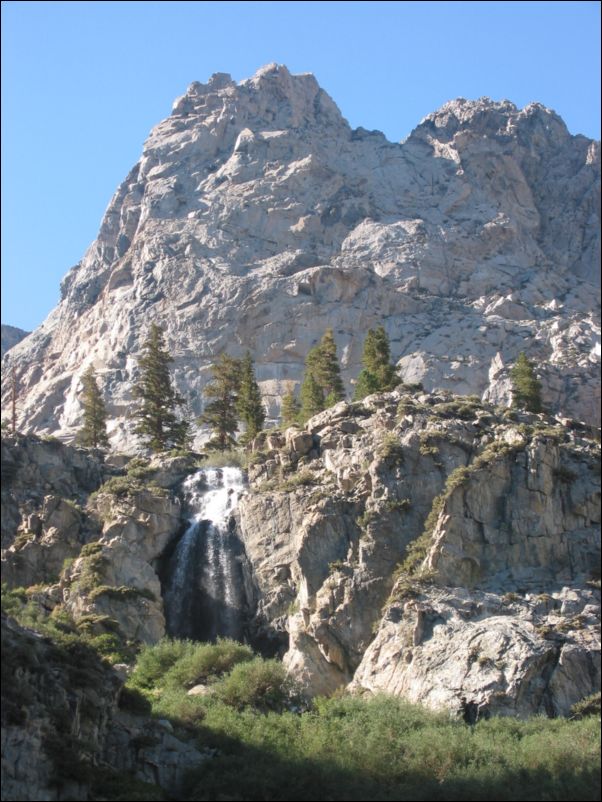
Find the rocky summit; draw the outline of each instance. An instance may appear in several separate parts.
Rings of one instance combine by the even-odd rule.
[[[174,104],[172,114],[153,129],[140,157],[111,200],[94,243],[62,281],[60,302],[42,325],[8,352],[3,367],[15,368],[20,390],[20,429],[71,438],[81,423],[81,376],[94,365],[109,407],[111,446],[134,451],[131,421],[131,385],[137,374],[137,358],[151,320],[165,327],[178,389],[187,398],[191,418],[202,412],[202,392],[212,360],[225,349],[237,357],[250,348],[270,418],[278,418],[282,395],[300,381],[304,357],[329,325],[333,328],[348,388],[358,372],[364,331],[382,322],[403,380],[506,404],[510,393],[509,368],[521,350],[537,362],[547,408],[589,423],[599,422],[600,143],[569,133],[560,116],[536,102],[520,109],[508,101],[456,99],[424,118],[403,143],[390,143],[379,131],[352,129],[312,74],[292,75],[284,66],[271,64],[240,84],[220,72],[205,83],[194,82]],[[3,401],[7,404],[11,388],[3,386]]]

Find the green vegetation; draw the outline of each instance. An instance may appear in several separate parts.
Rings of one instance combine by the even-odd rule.
[[[240,374],[237,403],[237,410],[239,417],[245,424],[245,434],[239,439],[243,443],[247,443],[254,439],[262,429],[265,419],[265,412],[262,402],[260,389],[255,378],[253,362],[250,352],[248,350],[240,364]]]
[[[117,622],[107,616],[86,616],[76,622],[60,604],[50,612],[33,598],[32,588],[20,588],[8,589],[4,583],[2,589],[2,612],[13,617],[23,626],[33,629],[52,640],[56,645],[70,652],[73,672],[77,670],[80,658],[92,659],[97,655],[111,663],[132,661],[134,653],[132,644],[125,642],[115,634]]]
[[[376,519],[378,513],[373,509],[369,509],[371,510],[366,510],[360,515],[356,519],[356,524],[362,531],[366,531],[370,523]]]
[[[390,364],[390,348],[389,341],[383,326],[379,325],[375,330],[369,329],[364,345],[362,360],[362,368],[357,379],[353,399],[357,401],[362,399],[371,393],[388,391],[394,388],[398,382],[394,365]]]
[[[400,442],[398,437],[393,432],[386,432],[378,448],[377,453],[378,457],[383,460],[387,460],[395,463],[399,463],[403,462],[403,447]]]
[[[229,673],[213,684],[214,696],[224,704],[240,711],[251,708],[260,712],[283,711],[295,703],[300,703],[300,695],[293,680],[288,676],[282,663],[276,660],[267,660],[257,657],[250,661],[245,661],[235,665]]]
[[[397,567],[394,573],[394,579],[397,585],[394,589],[392,599],[405,595],[416,581],[426,582],[432,578],[427,570],[421,567],[432,544],[433,535],[438,519],[447,499],[453,490],[465,482],[469,474],[469,468],[460,466],[448,475],[444,491],[433,499],[431,509],[425,521],[424,528],[422,534],[407,546],[405,558]]]
[[[90,499],[96,498],[99,494],[104,493],[110,494],[118,498],[123,498],[132,497],[139,493],[146,491],[151,492],[156,495],[163,495],[167,492],[162,488],[150,482],[142,483],[137,475],[141,471],[144,475],[144,469],[133,469],[132,472],[124,476],[114,476],[108,479],[98,490],[91,494]]]
[[[432,407],[432,411],[441,417],[465,420],[473,420],[484,407],[478,397],[475,401],[475,396],[465,397],[446,402],[436,404]]]
[[[537,379],[533,365],[527,358],[524,352],[520,352],[518,357],[510,372],[510,376],[512,384],[513,407],[523,409],[531,412],[538,413],[542,411],[541,388],[541,382]]]
[[[104,596],[114,600],[121,601],[135,600],[143,598],[152,601],[156,600],[155,594],[147,588],[138,588],[131,586],[119,586],[99,585],[91,590],[88,595],[89,601],[93,602],[100,597]]]
[[[305,360],[305,371],[300,393],[301,407],[300,420],[305,421],[317,413],[331,406],[344,398],[344,387],[341,377],[333,331],[329,327],[323,336],[319,344],[310,349]]]
[[[148,461],[141,457],[134,457],[127,465],[126,469],[127,477],[136,480],[147,480],[151,477],[156,474],[156,469],[151,467]]]
[[[173,361],[165,345],[163,329],[153,322],[150,329],[149,335],[143,346],[143,352],[138,361],[140,375],[133,388],[133,396],[141,402],[134,415],[138,421],[135,431],[140,435],[152,451],[164,451],[173,447],[186,447],[189,438],[187,421],[176,419],[174,409],[184,403],[184,399],[173,388],[168,367]]]
[[[102,394],[98,385],[94,369],[91,365],[82,377],[83,391],[82,405],[84,418],[82,427],[78,434],[78,442],[85,447],[98,448],[109,448],[109,441],[106,429],[107,412]]]
[[[302,486],[308,486],[316,484],[316,476],[310,469],[303,469],[291,475],[287,479],[283,476],[269,480],[261,484],[257,489],[258,492],[290,492]]]
[[[412,503],[410,498],[404,498],[402,499],[387,499],[385,502],[385,509],[389,512],[407,512],[412,507]]]
[[[135,670],[128,683],[130,687],[146,690],[156,687],[188,689],[193,686],[230,671],[238,663],[252,660],[254,656],[252,651],[249,647],[228,639],[220,639],[214,644],[164,638],[156,644],[143,647],[138,658]]]
[[[234,436],[238,428],[237,408],[241,366],[240,361],[223,352],[211,367],[212,379],[205,387],[203,393],[206,398],[211,399],[206,405],[199,421],[210,426],[212,430],[212,438],[206,446],[210,449],[224,451],[231,449],[235,446],[236,441]]]
[[[79,574],[75,584],[79,590],[84,593],[89,593],[95,588],[100,586],[103,582],[104,570],[108,560],[103,555],[103,546],[98,541],[84,545],[80,553]]]
[[[205,468],[210,467],[215,468],[233,466],[243,468],[247,467],[248,458],[242,450],[232,448],[224,451],[212,451],[209,455],[198,461],[198,468]]]
[[[525,722],[512,718],[493,718],[469,727],[450,713],[435,713],[393,697],[378,696],[367,699],[340,694],[308,703],[278,661],[256,658],[248,647],[226,639],[210,644],[166,639],[153,646],[144,647],[118,703],[121,710],[170,719],[179,734],[201,749],[213,750],[214,758],[202,761],[189,775],[178,798],[184,801],[243,798],[268,801],[285,799],[398,800],[598,800],[600,792],[599,773],[600,759],[599,694],[574,706],[574,720],[535,718]],[[70,735],[64,711],[57,709],[55,725],[59,737],[47,738],[43,746],[52,760],[57,780],[78,779],[91,784],[91,797],[112,800],[162,799],[170,794],[120,773],[94,767],[90,748]],[[73,688],[91,688],[101,680],[96,650],[59,613],[50,624],[47,616],[37,627],[54,641],[52,659],[60,664]],[[26,642],[21,649],[9,652],[3,662],[3,679],[12,690],[4,713],[9,723],[24,723],[27,715],[27,685],[18,682],[24,671],[45,671]],[[24,590],[4,591],[2,601],[26,607]],[[188,696],[189,687],[202,683],[206,688],[203,694]],[[153,734],[140,735],[139,747],[153,745]],[[80,629],[94,629],[101,621],[88,621]],[[487,655],[474,654],[475,661],[490,663]]]
[[[181,800],[241,799],[264,800],[296,799],[392,800],[557,800],[598,798],[599,730],[595,717],[579,721],[535,719],[525,722],[510,718],[481,721],[473,729],[446,713],[434,713],[392,697],[378,696],[367,700],[340,694],[308,704],[277,662],[248,656],[228,666],[215,660],[216,672],[211,674],[212,652],[247,648],[226,641],[214,645],[164,641],[143,651],[129,681],[131,698],[121,700],[124,706],[143,709],[145,696],[155,715],[172,719],[181,734],[195,737],[200,747],[219,750],[216,757],[203,763],[189,775]],[[207,685],[207,694],[188,697],[186,688],[199,677],[195,671],[181,671],[179,666],[192,662],[195,649],[202,655],[202,679]]]
[[[281,412],[281,421],[284,428],[291,426],[298,422],[301,408],[296,396],[293,390],[289,390],[283,397]]]
[[[593,716],[597,716],[599,720],[601,713],[601,706],[602,694],[599,692],[589,696],[572,706],[571,711],[575,719],[581,719]]]
[[[323,391],[312,373],[306,371],[300,390],[301,409],[299,417],[301,421],[306,421],[314,415],[325,409],[326,405]]]

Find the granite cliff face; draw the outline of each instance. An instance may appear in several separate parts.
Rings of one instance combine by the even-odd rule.
[[[63,281],[61,302],[40,327],[6,356],[5,368],[15,365],[22,390],[20,421],[24,430],[71,436],[81,422],[80,376],[93,363],[101,380],[112,418],[110,429],[114,448],[135,448],[131,432],[131,382],[136,376],[136,358],[151,320],[165,325],[178,388],[189,400],[191,415],[202,411],[201,393],[212,359],[225,349],[237,356],[250,347],[270,417],[277,418],[281,395],[300,379],[304,357],[328,325],[333,327],[347,382],[357,374],[365,330],[381,321],[385,326],[403,379],[505,403],[509,397],[508,367],[522,349],[539,365],[546,405],[590,423],[599,419],[599,144],[581,136],[571,136],[559,116],[535,102],[521,110],[508,102],[454,100],[424,119],[402,144],[389,143],[379,132],[351,128],[311,74],[291,75],[284,66],[269,65],[238,85],[225,74],[214,75],[206,85],[196,82],[175,103],[172,114],[151,131],[141,158],[118,189],[105,214],[97,240]]]
[[[272,430],[257,436],[249,456],[248,485],[234,513],[241,569],[241,626],[253,645],[283,657],[289,671],[314,696],[345,687],[357,692],[387,691],[436,708],[456,709],[466,695],[493,713],[567,715],[572,705],[600,688],[600,462],[599,433],[581,424],[566,425],[550,417],[497,408],[478,399],[401,388],[351,404],[342,402],[309,420],[304,429]],[[27,586],[27,596],[47,614],[67,616],[75,627],[94,627],[130,648],[159,640],[165,633],[165,564],[189,524],[177,494],[183,478],[198,471],[195,457],[157,458],[145,465],[133,459],[125,470],[86,451],[28,436],[3,438],[3,577],[10,587]]]
[[[311,419],[303,433],[293,429],[255,441],[255,464],[250,470],[250,493],[242,499],[237,514],[249,564],[250,583],[254,588],[255,626],[258,636],[280,642],[288,668],[313,693],[327,693],[347,685],[355,691],[386,691],[438,708],[457,709],[464,694],[492,712],[524,716],[536,713],[565,716],[577,699],[600,689],[599,563],[600,545],[600,448],[591,436],[530,414],[501,415],[492,406],[443,394],[409,394],[397,391],[350,405],[344,402]]]

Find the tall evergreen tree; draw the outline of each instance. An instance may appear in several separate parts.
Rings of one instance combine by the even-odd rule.
[[[343,399],[345,395],[337,354],[336,344],[332,328],[327,328],[319,344],[309,351],[306,361],[306,371],[311,373],[324,394],[324,402],[326,407],[331,405]]]
[[[374,392],[383,392],[393,389],[396,383],[396,375],[395,366],[390,363],[390,345],[384,327],[380,324],[375,330],[370,329],[365,340],[362,361],[363,367],[358,377],[354,394],[354,400],[359,400]]]
[[[207,399],[212,399],[206,405],[200,421],[212,427],[212,438],[208,444],[209,448],[224,451],[234,446],[236,441],[234,436],[238,428],[237,408],[241,369],[241,361],[223,353],[211,367],[212,379],[204,388],[203,393]]]
[[[512,383],[512,403],[514,407],[521,408],[531,412],[542,412],[541,388],[541,384],[537,378],[532,364],[527,358],[524,352],[520,352],[517,360],[510,371],[510,376]]]
[[[139,420],[135,431],[144,438],[148,446],[154,451],[166,450],[169,446],[184,447],[189,443],[188,425],[186,421],[177,419],[173,409],[184,403],[184,399],[174,390],[171,381],[169,367],[173,360],[165,345],[163,329],[153,322],[148,336],[143,346],[143,352],[138,361],[141,373],[133,388],[133,396],[141,402],[134,416]]]
[[[291,426],[299,421],[301,407],[294,392],[291,388],[283,397],[281,411],[281,422],[283,427],[287,427]]]
[[[265,419],[265,412],[259,387],[255,377],[253,362],[250,352],[248,350],[241,362],[237,404],[237,410],[239,417],[245,424],[246,429],[244,435],[240,437],[241,442],[246,443],[253,439],[263,427]]]
[[[300,393],[301,408],[300,417],[302,421],[306,421],[312,416],[325,409],[325,400],[323,390],[314,377],[314,374],[306,369],[306,372],[301,386]]]
[[[91,365],[82,377],[83,391],[82,403],[83,409],[83,424],[78,434],[78,442],[85,447],[98,448],[108,448],[109,442],[106,426],[107,413],[102,394],[98,385],[94,369]]]
[[[358,401],[373,393],[379,392],[379,387],[377,379],[375,375],[365,368],[363,368],[358,375],[355,386],[353,397],[353,401]]]

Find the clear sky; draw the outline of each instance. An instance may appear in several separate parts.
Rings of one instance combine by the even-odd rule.
[[[205,81],[215,71],[229,72],[238,81],[248,77],[268,62],[285,63],[292,72],[313,72],[353,126],[382,130],[390,140],[402,140],[423,117],[454,97],[508,99],[520,106],[537,99],[562,115],[571,132],[600,138],[600,4],[596,2],[391,2],[87,2],[15,1],[2,3],[2,322],[30,330],[40,323],[58,300],[60,279],[80,258],[96,235],[103,212],[117,186],[138,159],[150,128],[170,113],[172,101],[194,80]]]

